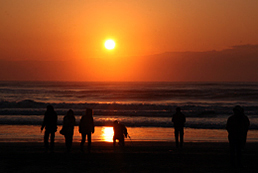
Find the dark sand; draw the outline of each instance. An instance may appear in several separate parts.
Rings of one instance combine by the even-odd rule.
[[[228,143],[186,143],[182,149],[178,149],[174,147],[174,144],[167,142],[126,142],[127,146],[123,149],[117,148],[115,151],[111,143],[95,142],[92,145],[92,153],[82,153],[79,149],[79,143],[74,143],[71,153],[66,153],[64,143],[57,143],[54,152],[45,152],[44,148],[42,143],[0,143],[1,158],[0,163],[0,172],[70,172],[181,172],[179,173],[188,172],[258,172],[258,143],[247,143],[245,150],[243,153],[243,162],[244,168],[232,168],[229,164],[229,152]]]

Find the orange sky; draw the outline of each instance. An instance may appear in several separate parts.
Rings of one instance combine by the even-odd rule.
[[[206,52],[212,50],[222,51],[236,45],[258,45],[258,25],[257,21],[258,13],[258,1],[254,0],[245,1],[241,0],[180,0],[125,0],[121,1],[115,0],[90,0],[86,1],[78,0],[74,1],[66,0],[18,0],[0,0],[0,51],[0,60],[5,62],[5,71],[0,69],[1,75],[0,80],[47,80],[112,81],[128,81],[163,80],[178,81],[181,77],[173,78],[166,75],[175,74],[177,69],[169,70],[165,73],[162,66],[155,68],[159,75],[154,74],[151,68],[146,71],[146,56],[168,52]],[[103,45],[104,41],[109,38],[116,40],[116,48],[111,51],[106,50]],[[187,77],[180,80],[219,80],[208,77],[196,78]],[[192,68],[199,68],[197,56],[197,61]],[[51,67],[59,70],[49,69],[48,64],[52,64]],[[173,58],[171,57],[166,61],[173,62]],[[257,79],[247,76],[252,81]],[[191,68],[186,72],[191,74]]]

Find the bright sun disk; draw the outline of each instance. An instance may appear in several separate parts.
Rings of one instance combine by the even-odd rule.
[[[103,127],[102,130],[102,137],[104,141],[108,142],[112,142],[113,140],[114,131],[113,133],[113,127]]]
[[[105,44],[105,48],[110,50],[115,48],[115,42],[113,40],[109,39],[110,40],[106,40],[104,46]]]

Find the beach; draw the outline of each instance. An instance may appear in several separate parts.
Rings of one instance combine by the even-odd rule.
[[[174,143],[170,142],[150,142],[152,141],[144,142],[139,141],[137,142],[126,142],[125,148],[120,148],[117,146],[114,150],[112,143],[108,142],[93,142],[91,153],[82,153],[79,149],[79,142],[74,143],[71,152],[67,153],[64,143],[56,143],[54,152],[46,152],[41,142],[1,142],[0,145],[1,155],[0,168],[0,172],[256,172],[258,167],[257,155],[258,151],[257,143],[247,143],[244,151],[243,152],[243,162],[244,168],[232,168],[229,163],[229,147],[227,142],[186,142],[183,148],[176,148]]]
[[[258,120],[257,103],[258,83],[192,83],[134,82],[130,83],[122,82],[118,83],[112,82],[0,82],[0,151],[1,155],[0,166],[0,172],[95,172],[206,172],[257,172],[258,164],[257,158],[258,150]],[[243,162],[244,168],[235,169],[230,166],[228,136],[225,126],[228,118],[233,113],[232,109],[236,104],[244,107],[245,111],[251,122],[247,137],[247,143],[243,155]],[[45,152],[43,145],[44,132],[40,130],[46,108],[49,103],[53,106],[58,115],[58,127],[55,138],[56,145],[54,152]],[[92,137],[92,153],[81,153],[79,145],[81,136],[78,130],[78,124],[87,107],[94,110],[94,117],[95,131]],[[185,143],[183,149],[176,149],[174,141],[174,130],[171,118],[177,106],[180,106],[186,118],[184,139]],[[74,129],[73,146],[70,153],[66,153],[64,138],[59,132],[63,124],[63,117],[70,108],[75,112],[76,125]],[[125,140],[126,145],[124,149],[118,148],[114,150],[112,145],[113,133],[112,124],[116,120],[125,125],[131,138]]]
[[[62,0],[0,0],[0,169],[0,173],[89,173],[93,172],[102,173],[136,173],[140,172],[169,173],[213,173],[258,172],[258,22],[258,0],[243,1],[239,0],[200,0],[196,1],[168,0],[161,1],[127,0],[80,0],[74,1]],[[90,140],[92,150],[87,149],[87,144],[82,148],[85,138]],[[113,145],[117,141],[122,147]],[[48,139],[51,144],[48,148]]]

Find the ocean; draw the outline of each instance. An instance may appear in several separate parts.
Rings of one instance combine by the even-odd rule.
[[[0,84],[0,140],[4,141],[14,139],[15,134],[20,139],[34,139],[30,135],[24,132],[17,135],[19,130],[12,131],[12,129],[22,128],[39,129],[42,122],[44,113],[48,104],[52,104],[58,115],[58,125],[61,126],[63,117],[69,109],[73,109],[75,113],[77,125],[81,116],[85,111],[86,108],[92,108],[94,112],[94,122],[99,131],[103,131],[103,127],[110,127],[115,119],[126,125],[132,131],[135,140],[145,139],[144,135],[139,136],[137,131],[145,130],[152,134],[157,134],[145,140],[173,140],[171,116],[175,111],[176,106],[180,106],[186,117],[186,131],[189,131],[189,141],[208,140],[215,140],[222,141],[227,140],[226,135],[225,126],[227,119],[232,113],[232,108],[236,105],[241,105],[244,109],[251,122],[250,128],[251,138],[252,141],[258,141],[258,83],[250,83],[209,82],[17,82],[1,81]],[[37,134],[33,134],[34,138],[42,139]],[[100,136],[94,140],[102,140]],[[205,132],[206,138],[202,138]],[[210,131],[210,136],[206,132]],[[9,131],[5,131],[6,127]]]

